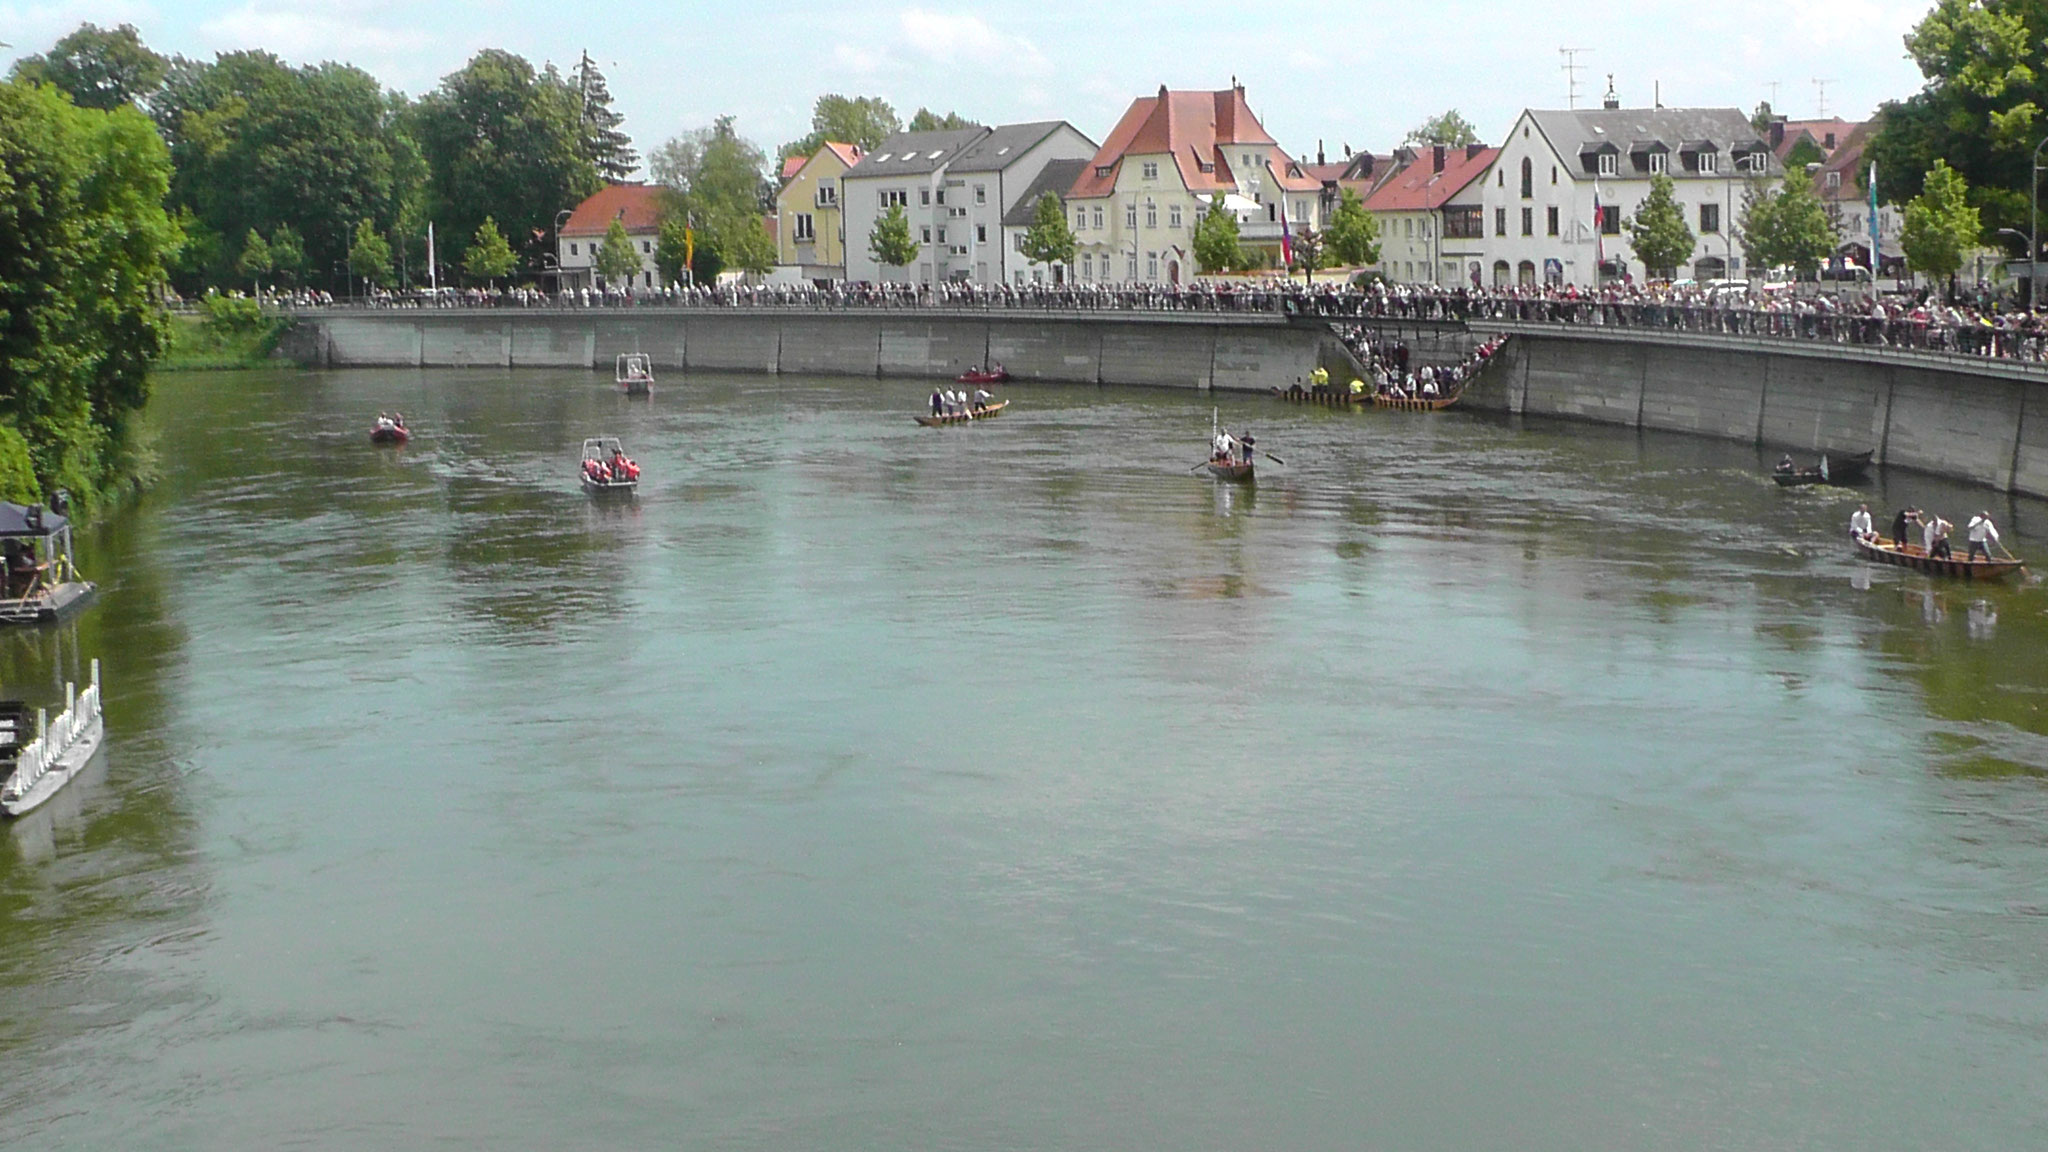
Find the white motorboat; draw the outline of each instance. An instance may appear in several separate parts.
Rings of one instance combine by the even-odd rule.
[[[650,396],[653,391],[654,380],[651,356],[644,353],[621,353],[617,358],[615,373],[615,382],[620,391],[629,396]]]
[[[83,770],[99,749],[103,734],[99,660],[91,661],[91,682],[82,693],[67,681],[65,709],[52,721],[42,708],[34,711],[34,736],[25,745],[21,742],[27,733],[29,715],[25,704],[0,705],[0,766],[12,769],[0,785],[0,814],[19,818],[43,804]]]

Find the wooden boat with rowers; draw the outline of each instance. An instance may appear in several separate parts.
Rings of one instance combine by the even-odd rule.
[[[84,769],[99,749],[103,734],[99,661],[91,662],[91,681],[82,692],[67,682],[65,709],[52,721],[41,708],[31,713],[26,704],[0,701],[0,770],[6,773],[0,784],[0,814],[19,818],[43,804]]]
[[[1799,486],[1821,484],[1847,484],[1858,483],[1865,479],[1867,471],[1874,458],[1874,450],[1853,455],[1834,458],[1824,453],[1817,464],[1809,468],[1780,468],[1774,471],[1773,478],[1779,486]]]
[[[1922,546],[1910,544],[1900,544],[1882,537],[1869,540],[1858,539],[1854,542],[1860,555],[1874,562],[1903,567],[1930,574],[1980,581],[1993,581],[2005,579],[2023,570],[2023,562],[2016,558],[1994,559],[1978,559],[1930,557]]]
[[[918,424],[929,427],[968,423],[997,416],[1008,406],[1009,400],[995,402],[978,409],[971,407],[963,411],[936,415],[919,415],[913,418]]]
[[[1237,461],[1222,459],[1211,459],[1204,466],[1210,475],[1220,480],[1238,482],[1247,482],[1255,479],[1255,463],[1250,460]]]
[[[1420,396],[1399,396],[1388,394],[1374,394],[1371,399],[1374,406],[1379,408],[1404,411],[1436,411],[1450,407],[1460,399],[1463,391],[1462,387],[1442,395],[1430,397]]]

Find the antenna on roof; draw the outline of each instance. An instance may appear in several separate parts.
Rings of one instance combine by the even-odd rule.
[[[1811,81],[1817,88],[1817,110],[1816,119],[1825,120],[1829,115],[1827,101],[1827,85],[1836,82],[1832,79],[1826,79],[1816,78]]]
[[[1567,108],[1575,108],[1578,91],[1578,74],[1583,66],[1576,64],[1576,56],[1589,50],[1578,48],[1559,47],[1558,51],[1564,62],[1560,69],[1567,75]]]

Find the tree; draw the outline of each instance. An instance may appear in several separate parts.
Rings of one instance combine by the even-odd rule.
[[[869,237],[869,252],[882,266],[903,267],[916,257],[918,248],[911,235],[906,212],[901,204],[892,204],[887,212],[878,219]]]
[[[1760,137],[1768,134],[1771,124],[1776,117],[1770,101],[1761,101],[1750,118],[1751,127]]]
[[[78,106],[106,110],[147,102],[164,81],[168,65],[164,57],[144,46],[134,25],[123,24],[110,31],[86,22],[76,30],[58,41],[46,55],[24,57],[16,62],[11,75],[24,82],[49,84],[67,93]]]
[[[279,225],[272,234],[268,242],[268,248],[272,272],[287,278],[295,285],[307,267],[307,258],[302,240],[296,231],[288,225]]]
[[[642,268],[640,254],[636,252],[621,220],[615,218],[611,222],[594,259],[594,267],[608,285],[631,285]]]
[[[776,259],[775,247],[766,230],[762,213],[722,210],[713,213],[710,219],[710,229],[715,249],[723,265],[756,274],[764,274],[773,267]]]
[[[1444,144],[1454,146],[1463,146],[1481,142],[1476,129],[1454,108],[1440,115],[1424,121],[1411,131],[1403,141],[1403,145],[1421,145]]]
[[[261,296],[261,276],[274,268],[274,259],[269,246],[261,235],[253,227],[245,238],[241,254],[237,257],[236,268],[241,274],[254,282],[255,294]]]
[[[509,276],[517,266],[518,260],[493,218],[487,216],[479,226],[463,256],[462,267],[466,275],[491,287],[496,280]]]
[[[1057,194],[1047,189],[1034,204],[1032,221],[1023,238],[1021,252],[1031,261],[1045,265],[1072,264],[1076,248],[1076,239],[1068,224],[1065,211]]]
[[[1658,173],[1651,177],[1651,190],[1634,215],[1624,226],[1635,254],[1654,277],[1660,275],[1670,279],[1677,269],[1688,262],[1695,249],[1696,237],[1686,222],[1684,210],[1677,202],[1675,181],[1668,174]]]
[[[1804,171],[1809,165],[1825,163],[1826,157],[1819,145],[1810,136],[1802,135],[1784,157],[1785,168],[1798,168]]]
[[[1312,283],[1313,271],[1332,266],[1333,258],[1328,249],[1327,237],[1322,231],[1306,226],[1292,233],[1290,244],[1292,256],[1289,267],[1298,267],[1304,271],[1306,281]]]
[[[239,250],[235,241],[253,229],[268,236],[287,224],[300,236],[307,264],[325,270],[346,258],[355,225],[366,216],[383,229],[398,227],[422,195],[425,172],[415,146],[400,128],[402,99],[387,94],[368,73],[338,64],[296,69],[263,52],[221,54],[213,63],[176,59],[151,109],[171,149],[175,167],[170,204],[191,214],[199,259],[187,261],[178,278],[188,290],[240,279],[231,262]]]
[[[1789,170],[1775,192],[1756,182],[1745,193],[1740,232],[1745,254],[1752,267],[1763,269],[1789,265],[1804,275],[1811,275],[1833,254],[1837,236],[1826,209],[1803,170]]]
[[[1240,234],[1236,215],[1222,204],[1222,196],[1217,196],[1206,213],[1198,220],[1192,238],[1192,246],[1199,266],[1205,274],[1215,274],[1237,270],[1244,265],[1245,259],[1240,244]]]
[[[941,116],[932,112],[924,107],[920,107],[907,125],[906,130],[912,132],[948,131],[979,127],[979,123],[961,116],[956,112],[949,112]]]
[[[669,140],[652,154],[649,165],[657,183],[665,187],[685,210],[697,212],[706,220],[712,212],[731,211],[761,212],[772,200],[772,186],[766,178],[766,156],[755,144],[737,134],[732,115],[718,117],[711,126]]]
[[[469,237],[487,217],[516,238],[548,234],[559,210],[574,206],[602,187],[602,179],[583,145],[581,105],[576,91],[552,67],[538,71],[518,55],[496,49],[482,51],[414,105],[406,121],[429,166],[432,216],[446,225],[449,237]]]
[[[133,471],[129,423],[149,397],[149,366],[165,349],[170,325],[159,300],[167,262],[181,238],[164,202],[172,169],[164,143],[145,116],[128,106],[107,110],[79,108],[57,88],[0,83],[0,319],[0,455],[12,456],[20,438],[42,493],[63,486],[89,503]]]
[[[2048,105],[2048,68],[2043,65],[2042,44],[2048,41],[2048,4],[2038,0],[1939,0],[1904,41],[1927,82],[1920,92],[1905,100],[1885,103],[1876,114],[1880,126],[1866,149],[1866,157],[1877,162],[1883,181],[1880,193],[1889,203],[1900,204],[1921,193],[1920,181],[1938,159],[1947,161],[1965,179],[1971,203],[1980,208],[1985,228],[2027,228],[2033,147],[2044,131],[2043,108]]]
[[[1778,226],[1775,218],[1777,201],[1774,191],[1765,179],[1753,178],[1746,181],[1742,204],[1733,231],[1734,237],[1742,246],[1747,265],[1759,275],[1777,265]]]
[[[901,122],[888,102],[878,97],[849,97],[828,93],[815,101],[811,123],[813,129],[808,135],[784,145],[779,151],[778,160],[794,155],[811,156],[827,141],[845,142],[859,146],[863,151],[872,151],[890,136],[901,130]]]
[[[627,135],[618,129],[625,118],[612,107],[612,100],[605,78],[585,50],[581,55],[575,74],[580,113],[579,122],[583,153],[604,179],[613,182],[623,181],[638,167],[639,157]]]
[[[1349,188],[1341,190],[1339,202],[1333,213],[1325,236],[1331,255],[1341,264],[1357,267],[1375,264],[1380,260],[1377,219],[1366,210],[1357,192]]]
[[[1962,175],[1939,159],[1924,178],[1922,193],[1906,205],[1900,243],[1912,268],[1947,283],[1961,268],[1966,251],[1978,242],[1981,232],[1980,212],[1967,202],[1967,185]]]
[[[692,268],[694,260],[694,233],[686,219],[673,213],[665,213],[661,221],[657,237],[655,254],[657,266],[665,283],[678,283],[684,279],[684,271]]]
[[[389,287],[392,282],[392,254],[388,242],[379,234],[370,220],[366,218],[360,221],[353,235],[348,256],[349,267],[353,277],[380,287]]]

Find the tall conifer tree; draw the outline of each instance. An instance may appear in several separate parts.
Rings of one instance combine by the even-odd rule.
[[[605,77],[585,50],[576,69],[576,79],[581,111],[580,122],[582,143],[586,155],[606,180],[615,183],[623,181],[639,166],[639,156],[627,135],[620,130],[624,116],[614,109]]]

